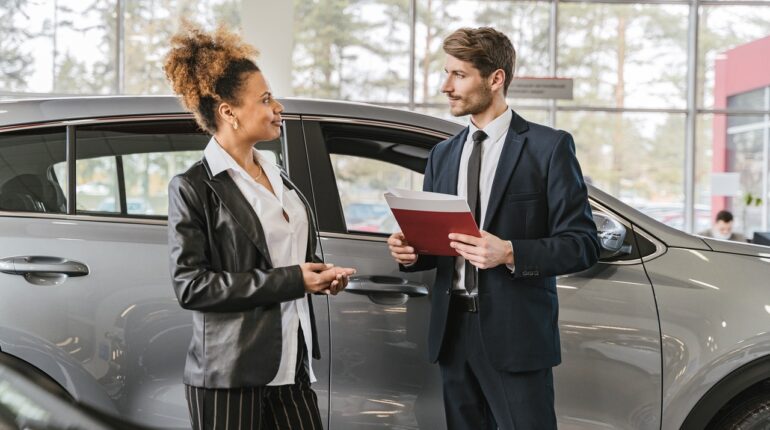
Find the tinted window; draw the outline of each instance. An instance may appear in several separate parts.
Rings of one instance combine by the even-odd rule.
[[[0,134],[0,210],[26,212],[57,213],[66,213],[66,198],[63,191],[66,187],[66,170],[63,166],[66,156],[66,142],[65,129],[61,127],[30,130]],[[62,162],[62,168],[54,167]]]
[[[382,195],[392,188],[402,188],[421,191],[423,182],[423,173],[430,147],[440,139],[402,130],[368,126],[344,124],[323,124],[322,128],[334,175],[347,230],[353,232],[363,232],[388,234],[400,230]]]
[[[422,190],[423,175],[412,171],[395,164],[367,158],[347,155],[331,154],[331,160],[340,196],[344,217],[348,231],[386,233],[391,233],[399,229],[391,212],[385,201],[383,194],[391,188],[404,188],[412,190]]]
[[[183,172],[203,157],[203,152],[211,137],[202,132],[192,120],[157,121],[111,124],[79,127],[77,134],[77,204],[78,212],[158,217],[166,216],[168,203],[167,187],[171,177]],[[261,142],[257,147],[267,158],[282,166],[281,140],[271,142]]]

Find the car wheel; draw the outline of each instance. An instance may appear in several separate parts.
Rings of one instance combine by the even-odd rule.
[[[714,420],[708,428],[710,430],[757,430],[770,428],[770,392],[761,392],[747,397],[726,408],[719,412],[720,417]]]

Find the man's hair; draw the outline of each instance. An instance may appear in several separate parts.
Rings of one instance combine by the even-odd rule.
[[[716,216],[716,221],[722,221],[726,223],[728,223],[732,222],[734,217],[732,213],[726,210],[720,210]]]
[[[472,63],[475,68],[479,70],[482,77],[487,78],[496,70],[501,69],[505,72],[504,94],[506,94],[513,76],[516,58],[515,50],[509,38],[504,34],[490,27],[482,27],[478,28],[460,28],[448,36],[443,43],[444,52],[460,60]]]

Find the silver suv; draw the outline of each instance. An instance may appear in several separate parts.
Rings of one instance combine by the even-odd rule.
[[[166,181],[200,158],[208,139],[172,97],[106,97],[0,102],[0,355],[44,375],[78,401],[133,422],[161,428],[190,428],[181,377],[191,330],[191,315],[180,308],[172,292],[167,266],[166,225]],[[561,429],[694,429],[765,425],[770,419],[770,248],[694,237],[663,225],[593,187],[589,194],[604,248],[601,261],[588,271],[558,278],[563,362],[555,371],[557,413]],[[361,216],[345,210],[382,205],[382,192],[392,187],[420,189],[427,154],[433,145],[460,130],[459,125],[420,114],[359,104],[286,99],[282,139],[257,146],[288,172],[316,210],[322,238],[319,251],[330,262],[359,269],[346,292],[335,297],[315,296],[323,360],[316,365],[318,398],[328,429],[378,428],[433,429],[445,427],[438,368],[425,360],[430,288],[435,273],[401,274],[390,257],[384,240],[398,226],[384,213]]]

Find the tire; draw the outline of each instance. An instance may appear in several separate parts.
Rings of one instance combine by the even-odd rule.
[[[721,410],[716,417],[708,427],[708,430],[765,430],[770,429],[770,392],[760,392],[743,398]]]

